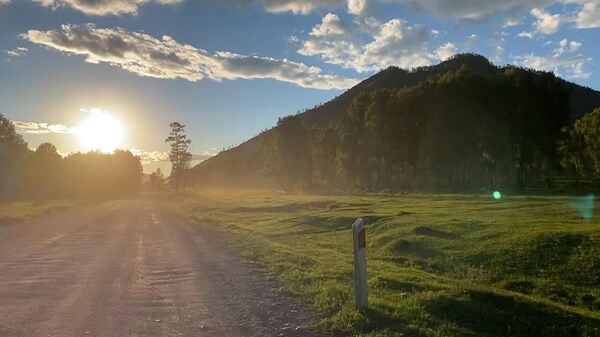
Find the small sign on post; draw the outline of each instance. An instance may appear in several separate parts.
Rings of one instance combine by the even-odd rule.
[[[368,309],[367,273],[366,250],[366,241],[365,222],[363,218],[358,218],[352,226],[354,249],[354,268],[355,294],[356,306],[358,310],[362,311]]]

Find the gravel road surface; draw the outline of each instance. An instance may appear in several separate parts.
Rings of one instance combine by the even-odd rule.
[[[54,336],[58,337],[83,336],[211,336],[215,337],[288,336],[315,336],[306,326],[311,314],[293,300],[278,291],[278,286],[251,263],[246,262],[224,247],[222,235],[203,227],[190,225],[147,199],[109,202],[56,213],[27,223],[0,226],[0,336]]]

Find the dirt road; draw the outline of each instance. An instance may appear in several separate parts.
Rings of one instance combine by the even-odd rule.
[[[251,264],[244,261],[223,247],[221,237],[212,231],[188,224],[148,201],[117,201],[52,215],[29,223],[0,226],[0,336],[55,336],[60,337],[79,336],[227,336],[313,336],[312,332],[304,328],[309,319],[309,314],[288,297],[279,293],[277,286]]]

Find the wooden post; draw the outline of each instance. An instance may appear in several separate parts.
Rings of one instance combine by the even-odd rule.
[[[356,308],[361,311],[368,309],[367,261],[366,260],[366,231],[364,225],[365,222],[363,218],[358,218],[352,226],[354,250],[354,269],[355,291]]]

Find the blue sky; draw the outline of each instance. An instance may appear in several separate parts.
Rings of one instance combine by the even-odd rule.
[[[170,120],[184,122],[193,141],[192,149],[199,159],[241,142],[276,123],[278,118],[331,99],[355,83],[390,65],[407,68],[436,63],[458,52],[477,52],[501,65],[509,63],[556,72],[565,79],[600,90],[597,58],[600,53],[600,0],[421,0],[122,0],[0,0],[0,112],[15,121],[31,147],[50,140],[64,153],[81,150],[81,144],[72,130],[95,109],[106,111],[122,122],[125,131],[123,147],[139,150],[146,162],[164,166],[165,138]]]

